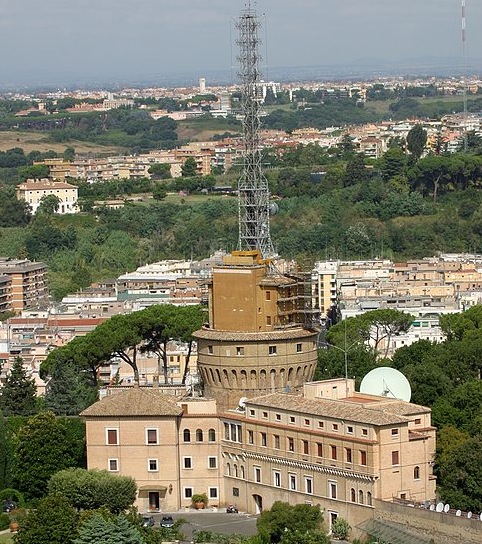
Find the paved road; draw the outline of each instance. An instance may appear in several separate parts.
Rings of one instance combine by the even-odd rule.
[[[256,526],[257,516],[242,513],[234,514],[227,514],[224,512],[214,512],[210,510],[206,510],[201,512],[197,511],[181,512],[176,512],[170,513],[175,520],[181,518],[185,519],[186,523],[181,527],[181,531],[185,536],[187,541],[191,541],[193,533],[204,530],[218,533],[252,535],[256,534]],[[153,514],[157,525],[164,514]]]

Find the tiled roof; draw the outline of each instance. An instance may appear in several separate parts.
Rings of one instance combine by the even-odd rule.
[[[305,414],[332,418],[357,423],[363,423],[376,426],[393,425],[409,422],[409,418],[402,415],[400,407],[396,406],[398,403],[391,403],[376,405],[368,407],[361,405],[347,402],[343,400],[317,399],[307,399],[295,394],[274,393],[267,395],[254,398],[249,400],[247,404],[263,407],[286,410]],[[409,403],[402,403],[409,406]]]
[[[85,417],[120,417],[124,416],[128,417],[137,416],[178,416],[182,414],[182,409],[176,403],[176,399],[163,394],[159,389],[146,389],[133,387],[126,390],[108,396],[97,402],[82,412],[81,415]]]
[[[274,341],[279,340],[287,340],[295,338],[310,337],[318,333],[316,331],[304,329],[300,327],[293,327],[292,329],[260,332],[245,332],[223,331],[216,329],[210,329],[204,328],[195,332],[194,335],[196,338],[208,340],[217,340],[221,339],[226,341],[251,342],[265,341],[270,340]]]

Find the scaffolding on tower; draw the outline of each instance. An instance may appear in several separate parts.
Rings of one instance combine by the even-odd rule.
[[[264,259],[269,259],[275,255],[270,235],[269,217],[270,213],[270,197],[267,179],[264,175],[262,169],[260,138],[260,114],[262,97],[260,83],[261,79],[260,75],[259,32],[261,24],[256,12],[248,2],[247,8],[243,10],[236,24],[238,32],[237,44],[239,48],[238,60],[239,64],[239,73],[242,83],[243,145],[243,170],[238,182],[239,245],[239,250],[259,250]]]

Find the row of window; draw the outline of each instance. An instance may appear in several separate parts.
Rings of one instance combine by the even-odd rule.
[[[147,460],[147,468],[148,472],[158,472],[160,467],[158,458],[151,458]],[[108,470],[114,472],[120,471],[119,459],[115,458],[109,458],[108,461]],[[194,469],[193,457],[187,456],[182,458],[182,464],[184,469]],[[207,458],[207,468],[212,469],[217,469],[218,465],[217,456],[211,456]]]
[[[299,452],[305,455],[309,455],[313,445],[316,449],[316,457],[327,457],[332,460],[342,460],[340,456],[340,451],[344,449],[344,461],[348,463],[354,463],[354,457],[352,448],[344,448],[334,445],[326,445],[322,443],[311,443],[307,440],[299,440]],[[286,450],[290,452],[296,452],[296,442],[294,437],[286,437]],[[358,450],[358,464],[367,466],[367,450]],[[280,435],[272,435],[272,447],[275,449],[281,449],[281,439]],[[260,432],[259,446],[267,447],[267,432]],[[248,444],[254,444],[254,432],[248,429]]]
[[[147,428],[145,431],[145,441],[146,445],[160,445],[159,436],[159,429],[155,428]],[[115,428],[108,428],[106,431],[106,445],[119,445],[119,429]],[[202,429],[197,429],[194,434],[195,440],[197,442],[204,442],[204,433]],[[208,442],[216,442],[216,433],[215,429],[209,429],[207,433],[207,438]],[[183,441],[188,443],[191,442],[191,431],[188,429],[183,429]]]
[[[340,429],[340,423],[333,422],[329,425],[325,425],[325,421],[318,421],[317,428],[320,429],[326,430],[330,432],[338,432]],[[288,423],[294,425],[300,425],[303,423],[304,427],[311,428],[312,426],[312,420],[309,418],[302,418],[303,421],[297,422],[296,416],[290,415],[288,418]],[[355,429],[353,425],[343,425],[345,434],[351,435],[355,435]],[[269,411],[262,411],[259,416],[263,419],[269,419]],[[368,429],[363,427],[360,431],[360,435],[363,437],[368,437]],[[282,415],[276,412],[275,417],[276,422],[282,422]],[[249,416],[256,417],[256,409],[249,409]],[[392,430],[392,435],[398,435],[398,428]]]
[[[218,487],[208,487],[208,489],[207,494],[209,499],[218,499],[219,495],[219,492]],[[194,492],[192,487],[184,487],[183,490],[183,495],[184,499],[188,499],[188,500],[192,499]]]
[[[245,346],[236,346],[235,348],[236,356],[245,356]],[[269,345],[268,348],[268,355],[277,355],[277,345]],[[302,343],[296,343],[296,352],[301,354],[302,350]],[[208,345],[208,353],[213,355],[214,351],[214,347],[212,345]],[[266,319],[270,321],[266,324],[271,325],[271,318],[269,315]],[[230,350],[226,350],[226,355],[229,356],[230,354]]]

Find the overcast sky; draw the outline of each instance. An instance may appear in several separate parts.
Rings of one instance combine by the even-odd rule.
[[[41,78],[57,83],[73,80],[116,77],[131,79],[176,73],[191,73],[201,76],[212,70],[230,70],[232,61],[236,54],[234,22],[245,5],[245,1],[233,0],[0,0],[0,84]],[[406,66],[418,58],[433,58],[456,66],[462,56],[461,33],[461,0],[258,0],[256,8],[259,14],[266,14],[267,54],[263,43],[262,53],[267,59],[269,68],[297,66],[355,64],[360,60],[389,62],[394,66]],[[466,0],[467,28],[466,46],[469,63],[482,57],[482,1]],[[265,40],[265,30],[260,36]]]

